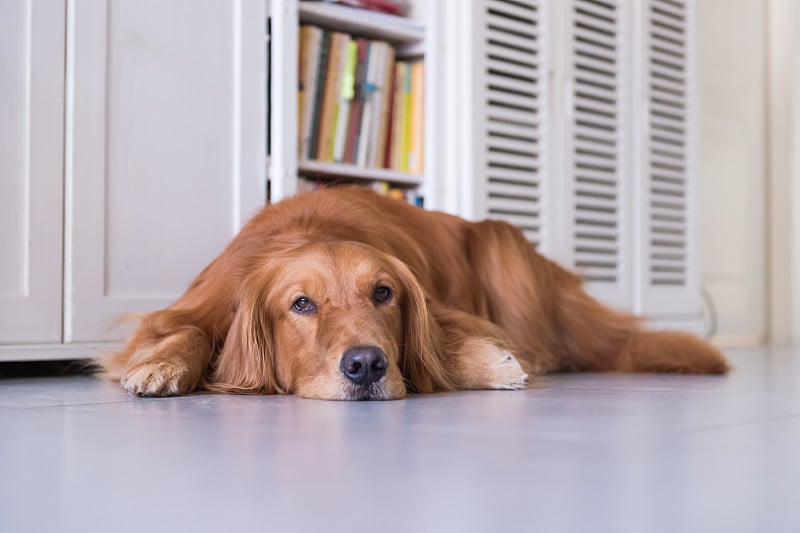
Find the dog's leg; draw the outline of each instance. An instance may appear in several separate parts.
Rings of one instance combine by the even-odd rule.
[[[232,319],[232,296],[235,292],[235,287],[230,280],[234,277],[224,271],[213,276],[201,276],[174,305],[169,308],[144,315],[135,332],[120,351],[100,358],[96,362],[102,369],[104,377],[120,381],[130,393],[146,396],[186,395],[204,382],[214,348],[214,344],[224,338]]]
[[[448,373],[457,389],[502,389],[511,390],[527,388],[529,373],[535,373],[536,369],[520,362],[515,355],[512,344],[497,326],[485,320],[470,314],[440,308],[431,310],[444,335],[444,347],[443,360]]]
[[[527,388],[529,375],[522,367],[518,359],[508,350],[488,339],[476,337],[468,337],[463,340],[459,347],[450,357],[450,369],[456,385],[459,389],[491,389],[514,390]]]
[[[211,346],[203,333],[192,329],[183,329],[166,336],[155,344],[138,346],[128,363],[121,380],[122,384],[130,393],[145,396],[168,396],[185,394],[195,389],[202,379],[211,357]]]

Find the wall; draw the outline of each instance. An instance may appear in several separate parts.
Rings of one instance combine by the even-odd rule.
[[[766,30],[767,4],[761,0],[698,0],[698,70],[701,113],[699,118],[700,154],[698,171],[701,212],[700,248],[702,259],[702,279],[717,312],[716,342],[723,345],[752,344],[762,341],[766,333],[766,229],[765,218],[767,153],[766,148]]]

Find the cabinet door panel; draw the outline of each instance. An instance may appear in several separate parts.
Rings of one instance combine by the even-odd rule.
[[[195,275],[220,252],[241,225],[265,200],[265,15],[263,2],[170,1],[147,0],[74,2],[68,24],[70,73],[68,81],[66,244],[66,293],[65,336],[67,341],[114,340],[125,332],[111,329],[118,316],[165,307],[178,297]]]
[[[64,0],[38,1],[10,0],[3,3],[0,24],[0,121],[0,343],[57,342],[61,340],[61,323],[63,159],[63,99],[65,11]]]

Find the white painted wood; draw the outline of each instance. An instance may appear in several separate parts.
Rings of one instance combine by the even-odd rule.
[[[118,339],[123,332],[110,330],[115,318],[123,314],[165,307],[181,293],[192,278],[222,249],[249,215],[265,202],[264,78],[266,61],[264,42],[266,14],[264,2],[239,0],[234,2],[149,0],[137,2],[69,2],[67,16],[67,80],[65,258],[65,340],[73,343]]]
[[[9,0],[0,7],[0,149],[0,290],[0,343],[57,342],[61,340],[62,211],[63,141],[63,103],[65,2],[61,0],[30,1]]]
[[[271,150],[269,163],[270,201],[274,203],[295,194],[297,190],[298,163],[297,130],[298,103],[297,98],[299,53],[298,48],[299,33],[298,0],[271,0],[270,5],[271,33],[270,82],[270,112]]]
[[[418,189],[424,200],[424,206],[429,209],[446,210],[449,195],[456,195],[455,191],[449,190],[445,187],[443,153],[448,140],[445,136],[444,111],[449,93],[445,91],[446,70],[446,28],[448,12],[443,2],[428,2],[417,0],[424,7],[418,15],[410,14],[424,29],[424,38],[408,45],[397,53],[401,54],[424,55],[424,137],[424,169],[423,180]]]
[[[299,18],[305,23],[336,28],[337,30],[373,39],[380,39],[395,43],[411,43],[423,41],[425,36],[425,26],[412,19],[389,15],[381,13],[327,3],[311,2],[300,2],[298,8]]]
[[[420,185],[423,180],[423,176],[395,170],[382,168],[369,168],[343,163],[324,162],[312,160],[304,160],[298,162],[298,172],[302,175],[337,177],[343,177],[360,180],[379,180],[386,181],[397,184],[410,185]]]
[[[790,221],[800,213],[795,207],[798,191],[796,176],[790,176],[791,186],[775,191],[778,196],[767,197],[768,187],[777,184],[776,175],[766,176],[767,172],[777,169],[769,159],[770,151],[788,142],[790,153],[796,157],[797,147],[792,137],[769,136],[768,129],[777,126],[780,120],[790,121],[798,109],[797,101],[771,101],[768,91],[776,87],[771,80],[766,80],[769,59],[775,51],[767,48],[768,43],[785,31],[797,39],[797,29],[773,27],[767,20],[768,8],[777,7],[780,2],[757,2],[746,0],[705,0],[696,2],[697,14],[699,107],[698,134],[701,149],[698,153],[698,200],[702,206],[699,218],[702,280],[718,310],[718,333],[728,339],[739,336],[764,338],[769,310],[766,285],[780,280],[776,272],[767,270],[778,265],[777,256],[767,258],[767,251],[772,250],[794,254],[798,243],[797,233],[782,240],[776,232],[798,228]],[[798,52],[796,48],[789,52],[794,64],[788,60],[779,76],[788,82],[795,73]],[[785,286],[778,290],[796,307],[800,301],[797,291]],[[790,307],[772,312],[772,320],[790,319]],[[780,24],[791,24],[792,14],[784,11]],[[767,216],[778,216],[783,210],[784,220],[773,219],[774,225],[766,223]],[[792,11],[798,12],[797,2],[789,2]],[[777,116],[768,117],[771,107]]]

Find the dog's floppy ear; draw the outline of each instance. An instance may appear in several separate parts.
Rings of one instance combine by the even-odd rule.
[[[421,393],[455,389],[453,383],[442,363],[441,355],[443,351],[443,336],[440,328],[430,311],[424,292],[416,278],[406,265],[395,258],[391,258],[396,274],[403,286],[401,308],[403,323],[403,344],[400,348],[399,366],[407,385],[411,391]]]
[[[286,392],[278,383],[273,340],[273,324],[269,317],[267,306],[270,288],[269,278],[264,269],[256,274],[251,275],[243,282],[238,295],[234,318],[206,388],[218,392],[239,393],[282,394]]]

